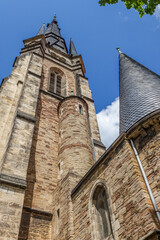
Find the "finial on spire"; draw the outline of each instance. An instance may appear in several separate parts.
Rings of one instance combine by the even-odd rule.
[[[117,49],[119,53],[123,53],[121,52],[119,47],[115,48]]]
[[[53,22],[57,23],[56,14],[55,12]]]

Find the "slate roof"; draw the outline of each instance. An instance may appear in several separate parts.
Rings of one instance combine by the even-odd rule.
[[[125,132],[134,124],[142,118],[148,114],[156,110],[160,109],[160,76],[153,72],[134,60],[123,53],[119,51],[119,77],[120,85],[119,92],[120,100],[120,133]]]
[[[46,41],[49,45],[67,54],[68,54],[68,50],[66,46],[66,44],[64,38],[62,38],[60,31],[60,29],[57,22],[56,17],[55,15],[53,20],[49,25],[48,23],[46,31],[45,29],[45,24],[43,24],[37,35],[44,34]]]
[[[69,55],[74,56],[78,55],[74,44],[72,38],[70,40],[70,44]]]
[[[43,23],[43,24],[39,31],[37,35],[45,34],[45,23]]]

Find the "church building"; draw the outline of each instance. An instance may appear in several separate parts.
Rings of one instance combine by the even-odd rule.
[[[107,150],[101,141],[96,116],[94,102],[87,78],[85,76],[85,68],[82,57],[76,50],[71,38],[69,52],[62,36],[55,16],[52,22],[46,26],[43,24],[37,35],[24,41],[24,45],[19,56],[15,58],[11,75],[3,79],[0,89],[0,240],[150,240],[160,240],[160,76],[148,69],[119,50],[120,120],[120,135]]]

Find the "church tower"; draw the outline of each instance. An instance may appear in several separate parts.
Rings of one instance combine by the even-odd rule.
[[[88,84],[88,80],[85,76],[85,69],[82,56],[78,54],[72,39],[70,41],[70,46],[69,53],[64,39],[61,35],[56,16],[46,29],[44,23],[40,29],[37,36],[24,40],[24,46],[20,55],[15,60],[11,75],[3,80],[0,91],[0,99],[1,103],[0,112],[0,193],[1,199],[0,222],[4,227],[0,235],[2,240],[11,239],[41,239],[45,240],[56,239],[73,239],[72,203],[70,197],[71,191],[79,180],[84,176],[98,158],[104,153],[105,147],[101,142],[97,122],[94,104],[91,91]],[[63,224],[63,232],[61,227]]]
[[[120,135],[106,151],[100,139],[93,99],[85,73],[85,69],[82,56],[78,54],[72,39],[70,41],[69,53],[64,39],[61,35],[56,16],[47,27],[43,24],[37,35],[24,41],[24,47],[14,63],[11,75],[3,80],[0,89],[0,240],[115,240],[160,240],[160,234],[159,168],[160,150],[160,77],[126,55],[119,51],[120,95]]]

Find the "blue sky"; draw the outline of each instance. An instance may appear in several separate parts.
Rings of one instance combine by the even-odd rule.
[[[108,105],[114,105],[114,101],[119,96],[118,61],[118,55],[116,47],[119,47],[121,51],[138,61],[158,74],[160,74],[160,20],[159,9],[154,16],[145,16],[141,19],[135,10],[127,10],[123,4],[119,3],[113,6],[106,5],[105,7],[100,7],[97,0],[38,0],[30,0],[26,1],[18,0],[0,0],[0,27],[1,31],[0,46],[0,60],[1,66],[0,77],[0,81],[11,73],[14,60],[23,46],[23,40],[32,37],[36,35],[43,22],[47,23],[52,21],[55,12],[56,13],[62,36],[64,37],[68,47],[70,37],[72,37],[78,52],[83,58],[86,69],[86,75],[89,79],[90,87],[92,91],[97,113],[103,111],[105,115],[109,114],[106,109]],[[119,124],[116,121],[116,126]]]

